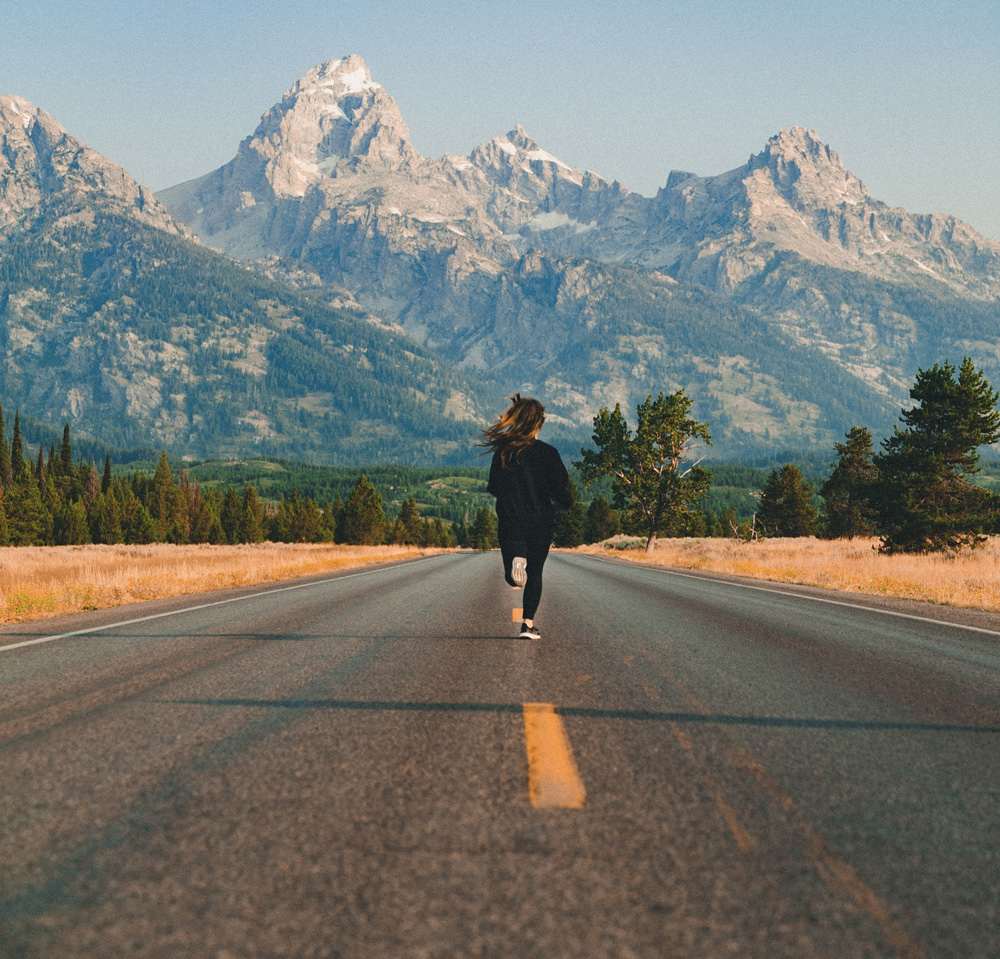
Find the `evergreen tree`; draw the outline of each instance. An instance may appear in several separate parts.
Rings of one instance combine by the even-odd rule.
[[[401,537],[398,542],[408,545],[418,545],[423,538],[422,523],[419,510],[415,498],[411,496],[402,503],[398,521],[401,532]]]
[[[87,518],[92,543],[115,544],[122,543],[124,538],[121,524],[120,510],[117,499],[110,490],[96,496],[87,512]]]
[[[435,545],[445,548],[455,548],[459,544],[453,527],[446,525],[442,518],[435,519],[436,541]]]
[[[35,471],[40,493],[44,493],[46,486],[47,473],[44,455],[44,444],[40,444],[39,447],[36,467]]]
[[[467,545],[473,549],[482,550],[490,550],[499,547],[498,534],[498,523],[495,511],[488,507],[482,507],[476,512],[474,521],[467,531]]]
[[[310,498],[300,498],[297,489],[293,488],[288,496],[283,499],[279,506],[272,523],[271,538],[280,542],[308,543],[316,540],[322,518],[318,505]]]
[[[194,504],[194,518],[191,526],[190,541],[196,543],[206,543],[220,545],[226,543],[226,536],[219,517],[219,509],[214,497],[200,490]]]
[[[4,488],[10,485],[13,479],[10,449],[7,444],[5,423],[2,405],[0,403],[0,489]]]
[[[868,429],[854,426],[847,435],[845,443],[834,443],[839,458],[830,475],[821,488],[820,493],[824,500],[823,536],[831,539],[873,536],[875,517],[869,501],[872,485],[878,474],[873,459],[872,435]]]
[[[15,416],[10,454],[12,474],[12,481],[17,480],[23,473],[29,469],[28,464],[24,456],[23,447],[23,442],[20,425],[19,416],[19,411],[15,411]]]
[[[813,500],[813,486],[804,480],[798,467],[787,463],[780,471],[776,467],[772,470],[761,491],[760,504],[756,519],[768,536],[787,537],[815,536],[818,529],[818,510]]]
[[[30,467],[22,459],[22,469],[6,492],[4,503],[7,517],[10,545],[17,546],[46,545],[51,527],[51,517],[42,500],[35,477]]]
[[[0,547],[4,547],[10,545],[9,530],[4,502],[4,489],[0,485]],[[3,411],[0,411],[1,416]]]
[[[231,484],[226,490],[219,515],[219,519],[227,541],[232,544],[246,541],[242,539],[242,526],[244,509],[242,500]]]
[[[902,429],[897,426],[874,461],[880,473],[869,500],[877,516],[883,551],[919,553],[979,546],[984,541],[983,532],[995,527],[998,514],[998,497],[968,480],[979,471],[979,447],[1000,440],[1000,413],[996,408],[998,395],[967,356],[958,370],[947,361],[928,370],[920,369],[910,395],[919,405],[901,412]]]
[[[589,543],[601,542],[614,536],[621,532],[621,519],[618,513],[604,497],[598,496],[591,503],[587,509],[584,528],[584,542]]]
[[[385,519],[381,497],[367,478],[361,474],[345,505],[343,542],[353,545],[373,545],[383,542]]]
[[[56,545],[82,545],[92,542],[86,513],[81,502],[74,501],[63,505],[53,520],[53,538]]]
[[[157,541],[158,530],[156,521],[147,508],[133,493],[126,498],[122,511],[122,522],[123,538],[126,543],[144,545]]]
[[[577,485],[570,480],[569,489],[572,502],[568,508],[557,508],[555,514],[553,541],[557,547],[574,548],[584,543],[585,510],[579,499],[579,491]]]
[[[243,488],[242,503],[243,508],[240,531],[240,541],[246,543],[258,543],[263,541],[265,537],[265,509],[258,497],[256,488],[250,484]]]
[[[604,406],[595,417],[593,440],[598,450],[581,450],[583,459],[576,463],[587,485],[604,476],[611,476],[615,507],[626,511],[630,527],[645,534],[647,552],[652,551],[657,536],[662,534],[705,493],[711,482],[711,474],[698,464],[683,468],[697,442],[711,443],[707,424],[700,423],[689,416],[692,403],[682,389],[666,397],[662,392],[655,401],[649,396],[637,409],[637,430],[632,434],[618,404],[612,413]]]
[[[58,453],[54,450],[50,450],[50,472],[53,477],[61,497],[65,501],[71,499],[76,477],[72,456],[70,429],[68,422],[64,424],[62,440],[58,448]]]
[[[162,451],[153,479],[148,500],[145,504],[158,529],[156,539],[165,540],[173,521],[173,502],[174,482],[171,468],[167,459],[166,452]]]
[[[112,466],[110,456],[110,452],[107,452],[104,467],[101,483],[101,492],[106,494],[111,486],[112,478]]]

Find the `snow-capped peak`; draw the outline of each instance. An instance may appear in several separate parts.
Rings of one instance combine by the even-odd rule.
[[[16,95],[14,96],[0,96],[0,116],[4,113],[12,114],[15,119],[9,122],[18,123],[27,131],[39,113],[38,109],[26,99]]]
[[[320,63],[299,80],[286,94],[286,98],[296,97],[303,94],[314,93],[332,94],[336,98],[361,94],[383,89],[380,84],[372,80],[370,72],[362,57],[352,54],[344,58]]]

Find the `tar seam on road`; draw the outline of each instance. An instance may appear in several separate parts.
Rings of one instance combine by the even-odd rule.
[[[267,589],[239,596],[182,608],[109,624],[48,636],[41,637],[7,645],[0,645],[0,653],[16,649],[97,632],[101,632],[162,618],[252,599],[257,599],[270,594],[324,585],[334,582],[394,569],[402,565],[414,565],[437,557],[432,556],[369,569],[358,572],[317,581]]]
[[[523,708],[529,777],[529,799],[534,808],[551,808],[578,809],[584,806],[586,793],[576,766],[564,727],[552,704],[542,703],[524,703]]]

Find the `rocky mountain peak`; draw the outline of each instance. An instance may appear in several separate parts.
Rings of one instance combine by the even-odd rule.
[[[470,156],[473,163],[484,169],[521,171],[534,169],[537,175],[549,164],[561,169],[564,176],[568,174],[579,183],[581,174],[539,146],[518,123],[510,132],[477,147]]]
[[[18,224],[52,197],[74,193],[101,193],[124,212],[170,232],[187,234],[187,229],[178,226],[149,190],[136,182],[124,168],[114,163],[70,135],[51,115],[19,96],[0,96],[0,230]]]
[[[327,176],[335,176],[342,164],[350,161],[363,162],[390,169],[399,167],[420,157],[410,143],[409,132],[396,103],[380,84],[372,80],[368,67],[360,56],[351,55],[342,59],[327,61],[316,66],[290,88],[280,102],[266,112],[253,135],[241,144],[237,165],[261,168],[275,196],[304,196],[309,186]]]
[[[327,95],[338,101],[345,96],[383,89],[381,85],[372,80],[370,71],[362,57],[352,54],[340,59],[330,60],[320,63],[297,81],[285,95],[285,99],[311,95],[323,96]]]
[[[871,203],[872,199],[859,179],[846,169],[839,155],[821,140],[816,132],[797,125],[790,130],[784,130],[769,139],[763,151],[749,160],[746,182],[767,180],[786,201],[797,207],[812,207],[848,204]]]

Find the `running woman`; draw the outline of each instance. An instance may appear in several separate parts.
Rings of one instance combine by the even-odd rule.
[[[542,571],[553,538],[554,522],[554,502],[567,508],[572,505],[567,471],[556,449],[536,438],[544,422],[544,407],[538,400],[521,397],[519,393],[510,398],[511,405],[494,425],[483,431],[483,446],[493,453],[487,490],[496,498],[499,540],[506,582],[515,589],[524,587],[521,638],[540,639],[540,634],[533,621],[542,594]]]

